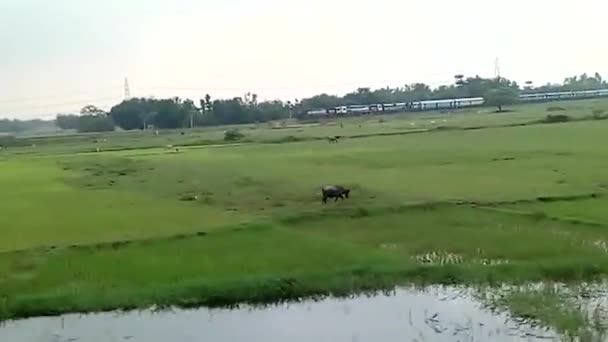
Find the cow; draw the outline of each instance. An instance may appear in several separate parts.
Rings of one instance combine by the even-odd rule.
[[[327,138],[330,144],[331,143],[338,143],[338,141],[340,138],[340,136],[335,136],[333,137],[329,137]]]
[[[322,188],[322,199],[323,203],[327,203],[327,199],[330,198],[335,198],[335,202],[339,199],[345,200],[343,199],[348,198],[349,198],[350,189],[344,187],[339,185],[330,185]]]

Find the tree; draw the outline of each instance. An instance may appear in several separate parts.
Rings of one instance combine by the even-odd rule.
[[[59,128],[66,130],[77,130],[79,126],[79,116],[72,114],[58,114],[56,118],[56,123]]]
[[[484,96],[484,104],[490,106],[495,106],[498,108],[498,112],[503,112],[503,106],[512,105],[518,102],[519,94],[517,90],[513,88],[504,86],[497,88],[488,90]]]
[[[205,97],[206,110],[209,111],[213,111],[211,98],[210,94],[206,94]]]
[[[154,120],[157,114],[156,112],[140,112],[139,116],[141,117],[139,118],[142,122],[142,129],[144,130],[148,129],[148,128]]]
[[[183,105],[181,99],[177,98],[156,101],[154,104],[156,108],[157,113],[154,119],[155,126],[162,128],[174,129],[176,128],[185,127],[189,119],[190,109],[189,105]]]
[[[460,74],[458,74],[454,76],[455,80],[455,85],[457,86],[461,86],[465,84],[464,77],[464,75]]]
[[[146,99],[132,98],[121,103],[111,108],[109,115],[118,126],[125,130],[144,129],[144,126],[150,124],[151,113],[155,112],[153,104],[156,100],[152,99]]]
[[[55,123],[52,121],[47,121],[38,119],[30,120],[20,120],[0,119],[0,133],[17,133],[29,131],[39,131],[48,130],[50,131],[56,129]]]
[[[342,99],[337,96],[333,95],[329,95],[324,93],[325,94],[316,95],[312,97],[307,99],[303,99],[301,102],[301,106],[304,111],[315,109],[324,109],[338,106],[342,104]]]
[[[78,129],[79,132],[104,132],[111,131],[115,130],[115,125],[111,117],[104,111],[92,105],[87,105],[80,110],[81,116],[79,116]]]
[[[115,130],[115,126],[111,118],[104,114],[97,115],[89,114],[82,115],[78,117],[79,123],[78,132],[84,133],[89,132],[106,132]]]

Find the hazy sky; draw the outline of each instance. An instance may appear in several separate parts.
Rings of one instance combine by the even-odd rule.
[[[124,78],[128,76],[133,96],[179,96],[197,99],[208,92],[214,97],[240,96],[247,91],[257,92],[262,99],[294,99],[322,92],[342,94],[359,86],[393,86],[420,81],[433,85],[452,82],[453,74],[493,76],[495,58],[499,56],[501,75],[521,82],[532,79],[536,84],[563,80],[564,76],[597,71],[608,76],[608,45],[605,41],[607,5],[601,0],[375,0],[371,1],[343,0],[217,0],[0,0],[0,117],[30,118],[74,111],[89,103],[108,108],[122,99]]]

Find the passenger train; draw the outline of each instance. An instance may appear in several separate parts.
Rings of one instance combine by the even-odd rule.
[[[381,112],[401,112],[418,111],[455,109],[479,106],[484,105],[484,100],[481,96],[471,98],[444,99],[436,100],[426,100],[409,102],[381,104],[361,105],[339,106],[332,108],[308,111],[307,114],[313,116],[336,116],[366,114]],[[608,89],[595,90],[543,93],[524,94],[520,95],[520,102],[536,102],[593,98],[597,97],[608,96]]]

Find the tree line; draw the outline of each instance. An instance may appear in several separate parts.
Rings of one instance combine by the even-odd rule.
[[[116,105],[107,113],[93,106],[87,106],[78,114],[57,114],[56,123],[58,127],[83,132],[111,131],[118,127],[125,130],[144,129],[148,128],[169,129],[188,127],[264,122],[295,117],[303,118],[308,110],[331,108],[342,105],[363,105],[381,103],[410,102],[424,100],[472,97],[485,97],[487,105],[503,106],[516,101],[518,93],[526,93],[608,89],[608,83],[597,72],[593,76],[585,74],[566,78],[561,84],[548,84],[537,86],[527,81],[523,87],[514,82],[505,78],[466,77],[462,75],[456,75],[452,84],[438,86],[434,88],[424,83],[416,83],[393,88],[387,87],[376,89],[361,87],[342,96],[321,94],[300,100],[286,101],[259,101],[256,94],[249,93],[244,96],[227,99],[213,99],[210,94],[206,94],[196,101],[177,97],[167,99],[133,98]],[[18,132],[28,125],[18,120],[0,120],[0,132]]]
[[[30,132],[38,132],[51,131],[56,130],[55,122],[51,120],[34,119],[30,120],[6,119],[0,119],[0,135],[10,134],[14,134]]]

